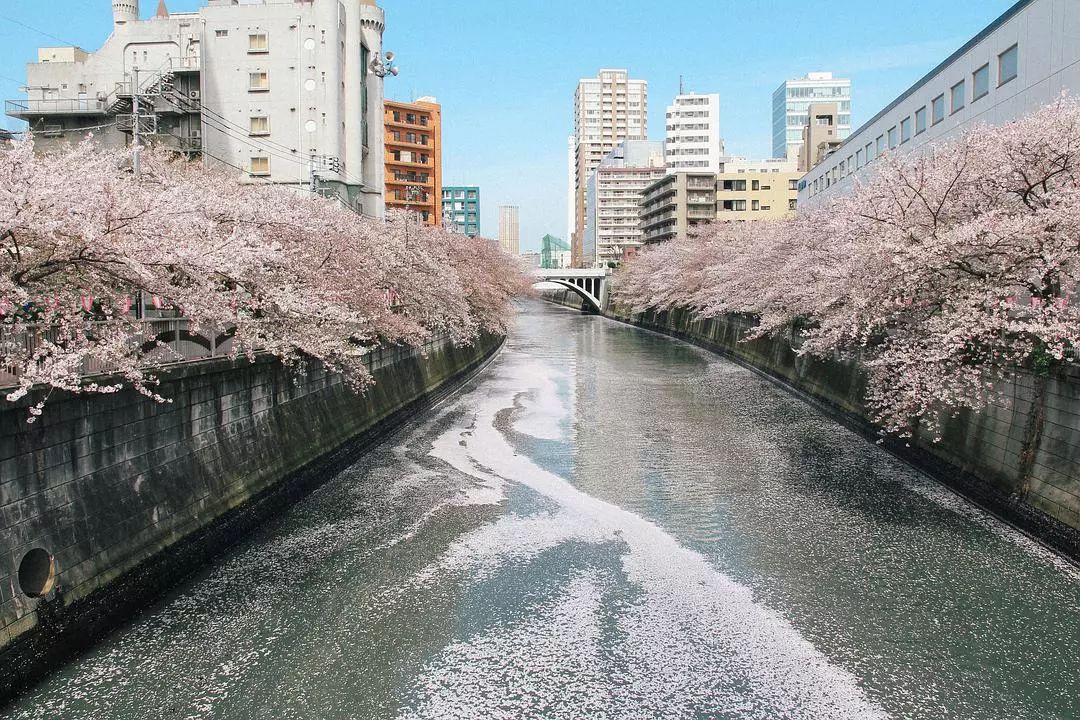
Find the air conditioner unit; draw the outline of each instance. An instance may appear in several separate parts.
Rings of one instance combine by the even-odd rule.
[[[189,137],[194,138],[192,139],[197,139],[201,138],[201,129],[194,129],[189,132]]]
[[[189,99],[197,101],[201,99],[201,92],[198,90],[193,90],[189,92]]]

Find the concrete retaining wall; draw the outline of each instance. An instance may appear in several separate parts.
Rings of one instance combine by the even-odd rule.
[[[173,402],[159,405],[130,391],[106,396],[54,396],[39,423],[26,424],[26,406],[37,398],[0,407],[0,703],[49,663],[110,626],[118,615],[157,595],[162,589],[324,478],[334,469],[326,463],[348,464],[375,435],[389,431],[496,351],[502,338],[484,337],[473,347],[438,346],[427,358],[411,354],[375,371],[376,384],[360,397],[350,390],[340,377],[315,365],[299,376],[272,359],[209,362],[180,367],[164,376],[161,393]]]
[[[1080,372],[1064,370],[1046,377],[1023,373],[1005,389],[1010,401],[978,413],[963,411],[945,422],[941,442],[935,444],[930,437],[918,435],[908,443],[889,439],[884,443],[889,450],[924,469],[983,506],[1074,559],[1080,557]],[[878,439],[863,400],[866,379],[858,363],[798,357],[789,338],[767,338],[740,343],[753,325],[752,319],[735,315],[701,321],[686,311],[632,315],[609,307],[605,316],[678,337],[722,354],[785,383],[873,439]],[[548,300],[576,307],[581,302],[569,292],[544,293]]]

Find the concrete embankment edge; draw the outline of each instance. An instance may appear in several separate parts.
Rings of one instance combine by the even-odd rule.
[[[1004,389],[1009,402],[994,405],[981,412],[962,411],[945,420],[940,443],[920,432],[908,441],[880,435],[864,403],[866,378],[858,363],[798,356],[792,348],[791,338],[772,337],[743,342],[754,319],[735,315],[701,320],[684,310],[659,313],[631,314],[609,306],[602,314],[607,318],[680,339],[734,361],[778,383],[873,442],[880,440],[883,447],[1071,561],[1080,564],[1080,373],[1063,369],[1047,375],[1022,373]],[[545,300],[580,310],[582,301],[570,291],[544,292]]]
[[[117,626],[176,583],[346,467],[419,414],[451,394],[487,364],[503,345],[503,337],[486,335],[470,346],[443,343],[424,357],[415,354],[374,371],[375,384],[358,396],[340,376],[314,364],[299,374],[271,358],[200,363],[179,367],[162,376],[161,394],[172,401],[160,406],[132,392],[93,396],[53,396],[41,421],[28,426],[25,403],[7,404],[0,413],[0,705]],[[44,576],[25,564],[32,550],[45,550],[51,563],[53,584],[42,597],[31,597],[24,591]]]

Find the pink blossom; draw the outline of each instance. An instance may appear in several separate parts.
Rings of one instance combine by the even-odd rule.
[[[1080,276],[1080,104],[1065,99],[1003,127],[981,126],[920,152],[891,153],[877,160],[875,172],[826,205],[807,209],[788,221],[700,226],[692,237],[649,249],[617,275],[614,298],[632,311],[686,307],[704,318],[738,312],[755,315],[759,324],[749,337],[774,334],[790,337],[799,353],[860,360],[868,372],[867,404],[885,430],[909,435],[917,425],[936,437],[942,415],[957,408],[981,409],[993,402],[1005,402],[997,388],[1040,353],[1065,361],[1080,345],[1080,308],[1066,299]]]

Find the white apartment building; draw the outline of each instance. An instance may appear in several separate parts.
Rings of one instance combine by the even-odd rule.
[[[499,241],[502,248],[505,252],[516,256],[520,254],[520,241],[519,208],[515,206],[499,206]]]
[[[27,99],[6,102],[7,114],[27,121],[41,146],[81,139],[91,127],[101,143],[123,147],[133,141],[135,97],[139,97],[140,131],[153,142],[203,158],[207,165],[240,170],[249,182],[273,182],[336,195],[356,210],[379,217],[383,211],[383,80],[369,70],[372,57],[382,51],[383,11],[371,0],[342,3],[331,0],[210,0],[196,12],[169,13],[162,2],[155,17],[140,21],[139,0],[112,0],[114,30],[96,53],[75,48],[44,48],[27,68]]]
[[[673,171],[695,171],[719,173],[724,155],[724,143],[720,133],[720,94],[697,95],[692,93],[678,95],[666,111],[666,164]]]
[[[836,102],[839,106],[837,137],[843,141],[851,132],[851,80],[834,78],[832,72],[810,72],[805,77],[788,80],[781,84],[773,94],[773,157],[798,160],[802,143],[802,131],[808,120],[809,107],[812,103]]]
[[[663,141],[627,140],[611,151],[602,161],[588,181],[586,204],[586,223],[582,254],[582,267],[605,266],[609,263],[619,263],[635,254],[644,243],[640,226],[639,209],[642,192],[653,183],[667,174]]]
[[[873,171],[875,159],[888,152],[918,150],[953,135],[977,123],[1004,125],[1057,100],[1063,92],[1075,96],[1080,90],[1080,5],[1075,0],[1021,0],[850,136],[838,149],[800,180],[799,205],[818,203],[850,185],[850,177]]]
[[[575,93],[574,106],[575,122],[574,126],[575,148],[573,197],[575,225],[571,238],[572,253],[575,266],[581,264],[586,221],[586,193],[588,181],[605,156],[624,140],[647,140],[647,81],[630,79],[626,69],[601,69],[597,77],[580,80]]]

